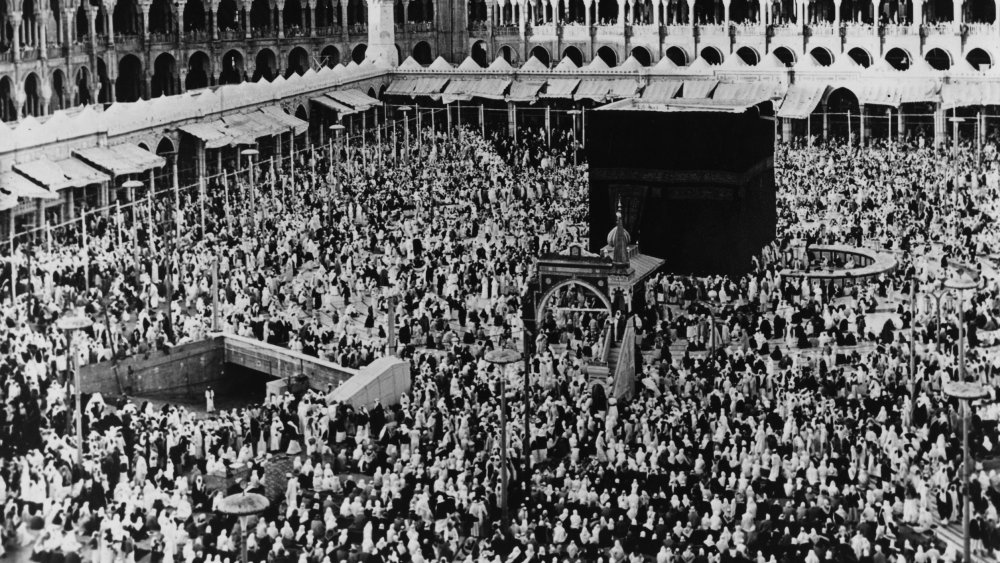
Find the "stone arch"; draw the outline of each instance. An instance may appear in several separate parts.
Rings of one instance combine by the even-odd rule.
[[[834,54],[828,48],[820,46],[812,49],[810,53],[820,66],[827,67],[832,65],[835,59]]]
[[[340,63],[340,53],[336,46],[328,45],[321,50],[321,60],[324,66],[331,68],[335,67],[336,65]]]
[[[14,83],[12,77],[4,75],[0,77],[0,120],[5,121],[16,121],[18,118],[18,109],[16,103],[16,96]]]
[[[512,65],[517,65],[519,62],[518,50],[508,45],[502,45],[498,51],[499,56],[500,56],[507,62]]]
[[[490,61],[488,46],[485,41],[480,40],[475,42],[472,46],[470,54],[471,58],[481,67],[486,67],[489,65]]]
[[[701,50],[700,55],[709,65],[719,65],[723,63],[726,58],[720,49],[714,46],[709,45]]]
[[[74,84],[75,90],[72,105],[88,105],[93,103],[91,92],[91,74],[88,67],[81,65],[77,70],[74,76]]]
[[[299,104],[295,111],[294,116],[304,121],[309,122],[309,116],[308,109],[304,104]]]
[[[431,47],[429,43],[425,41],[419,41],[414,46],[412,50],[412,56],[420,65],[429,65],[433,60],[433,55]]]
[[[238,84],[244,81],[245,73],[245,58],[243,53],[238,49],[232,49],[223,54],[219,80],[219,84]]]
[[[989,52],[979,47],[969,50],[965,57],[967,62],[972,66],[978,70],[985,70],[993,66],[992,61],[993,57]]]
[[[870,53],[866,49],[859,47],[854,47],[848,51],[848,56],[858,64],[864,68],[870,67],[873,63],[874,59]]]
[[[736,54],[743,62],[750,66],[755,66],[760,63],[761,57],[758,51],[752,47],[748,46],[744,46],[737,49]]]
[[[37,116],[42,115],[42,87],[41,80],[35,72],[29,72],[25,78],[23,85],[24,99],[23,112],[25,116]]]
[[[850,111],[857,115],[858,109],[858,98],[856,93],[845,85],[831,90],[826,95],[825,103],[827,107],[827,111],[834,113],[842,113]]]
[[[136,36],[141,30],[141,17],[138,13],[136,2],[124,0],[121,0],[115,4],[112,14],[114,29],[117,34],[121,34],[127,36]]]
[[[305,27],[304,16],[305,11],[299,0],[285,0],[283,14],[283,20],[284,30],[286,35],[293,35],[301,33]]]
[[[174,13],[173,4],[168,0],[152,0],[148,18],[148,28],[150,33],[157,34],[167,34],[172,33],[176,26],[176,18]],[[84,23],[86,26],[86,15],[84,15]]]
[[[252,28],[262,30],[269,35],[273,24],[271,6],[268,0],[252,0],[249,9],[250,10],[249,17],[250,24]]]
[[[583,66],[584,62],[583,54],[580,49],[574,46],[570,45],[564,49],[562,54],[562,58],[569,58],[575,65],[579,67]]]
[[[936,70],[944,71],[950,69],[953,64],[953,58],[949,51],[942,48],[936,47],[927,51],[924,57],[927,63]]]
[[[360,64],[364,61],[366,57],[367,45],[364,43],[359,43],[352,49],[351,56],[352,59],[355,63]]]
[[[241,26],[240,17],[241,5],[237,4],[236,0],[221,0],[216,16],[216,25],[220,31],[238,30]]]
[[[549,305],[549,301],[557,294],[560,289],[572,286],[578,286],[584,288],[598,297],[601,302],[607,309],[609,316],[613,308],[610,298],[590,282],[576,278],[570,278],[557,283],[544,292],[538,302],[537,313],[537,318],[542,318]]]
[[[189,90],[204,88],[211,85],[211,78],[213,74],[211,66],[211,61],[208,55],[202,51],[196,51],[189,56],[185,88]]]
[[[177,93],[177,75],[176,60],[172,54],[165,52],[155,58],[153,68],[150,97],[153,98],[165,95],[172,95]]]
[[[135,55],[131,54],[127,54],[120,59],[118,63],[118,70],[116,82],[116,100],[119,102],[133,102],[142,98],[142,88],[144,72],[142,61]]]
[[[899,47],[895,47],[886,52],[885,59],[891,66],[897,70],[906,70],[911,66],[913,59],[910,53],[904,49]]]
[[[774,56],[787,67],[792,66],[797,62],[797,54],[791,49],[785,46],[781,46],[773,50]]]
[[[255,55],[255,67],[252,79],[255,82],[263,79],[269,81],[273,80],[277,75],[277,60],[274,52],[269,48],[263,48]]]
[[[652,56],[648,49],[642,46],[635,46],[631,51],[631,56],[635,58],[642,66],[649,66],[652,62]]]
[[[547,67],[551,65],[551,57],[549,51],[544,47],[540,45],[536,45],[536,46],[532,48],[529,54],[529,58],[534,57]]]
[[[157,145],[156,154],[162,155],[165,154],[171,154],[176,152],[177,148],[174,142],[171,138],[167,136],[163,136],[159,141]]]
[[[618,55],[615,50],[608,46],[602,46],[597,51],[597,56],[601,58],[606,63],[608,67],[615,67],[618,63]]]
[[[677,46],[671,46],[666,50],[665,55],[671,62],[678,66],[687,66],[691,61],[689,55],[684,48]]]
[[[95,57],[97,64],[97,79],[99,86],[97,103],[109,103],[111,100],[111,84],[107,67],[107,65],[102,57]]]
[[[285,74],[288,78],[294,74],[303,75],[310,67],[310,58],[308,53],[305,48],[300,46],[292,49],[288,55],[287,65]]]
[[[50,113],[60,109],[65,109],[66,105],[66,96],[68,87],[64,71],[58,68],[53,71],[50,79],[50,83],[52,91],[52,95],[49,110]]]
[[[187,0],[184,9],[183,16],[184,32],[199,31],[203,31],[207,29],[207,20],[205,7],[202,0]]]

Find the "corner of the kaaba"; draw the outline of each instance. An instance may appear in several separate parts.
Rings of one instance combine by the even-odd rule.
[[[774,126],[769,103],[753,105],[716,100],[676,100],[665,103],[648,103],[637,100],[626,100],[603,106],[591,114],[585,139],[589,168],[590,247],[595,252],[605,245],[607,235],[615,225],[615,214],[620,201],[625,229],[638,241],[640,252],[666,260],[662,271],[679,275],[739,275],[751,270],[753,257],[775,238],[777,221],[774,169]]]

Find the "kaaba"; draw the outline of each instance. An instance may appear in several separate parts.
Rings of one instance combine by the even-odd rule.
[[[643,253],[665,259],[664,270],[671,273],[705,275],[719,274],[740,275],[752,267],[752,257],[775,237],[777,215],[773,164],[774,132],[770,103],[751,105],[712,100],[674,100],[664,103],[647,103],[640,100],[626,100],[598,108],[587,115],[586,150],[589,166],[590,247],[595,253],[606,244],[606,236],[615,225],[617,206],[621,202],[624,226]]]

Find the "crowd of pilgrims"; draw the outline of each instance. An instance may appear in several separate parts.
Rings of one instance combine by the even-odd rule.
[[[175,225],[168,197],[153,208],[153,234],[143,210],[90,217],[85,250],[77,233],[58,233],[50,249],[33,247],[30,276],[25,247],[18,247],[20,299],[2,306],[0,442],[4,548],[44,562],[155,560],[216,563],[238,560],[244,529],[217,510],[220,498],[237,490],[279,490],[272,505],[248,526],[247,550],[253,562],[430,561],[775,561],[954,562],[958,553],[931,540],[933,526],[960,520],[963,501],[960,410],[940,393],[942,382],[957,378],[958,315],[968,328],[967,377],[986,381],[995,400],[997,367],[990,347],[1000,308],[993,265],[1000,201],[995,151],[987,150],[982,166],[968,147],[959,152],[957,183],[951,154],[914,145],[783,144],[776,156],[780,235],[743,278],[692,278],[657,274],[646,284],[643,308],[613,312],[615,323],[634,322],[643,353],[633,396],[619,401],[589,383],[588,366],[609,316],[553,311],[538,324],[547,339],[530,359],[531,402],[524,401],[519,368],[503,371],[482,358],[491,347],[516,347],[522,335],[521,302],[536,257],[586,239],[586,165],[574,167],[569,136],[557,130],[550,145],[539,129],[520,131],[518,140],[458,128],[449,134],[426,130],[397,155],[388,142],[346,147],[336,161],[308,151],[276,171],[262,165],[253,185],[234,177],[210,182],[204,233],[198,203],[183,197],[180,241],[169,244]],[[389,295],[395,295],[400,355],[410,359],[414,386],[399,404],[355,408],[334,401],[331,389],[270,397],[262,404],[202,415],[183,407],[92,397],[84,406],[87,458],[78,466],[70,426],[67,341],[52,324],[71,302],[83,303],[96,324],[78,339],[81,364],[150,354],[203,337],[212,328],[212,270],[218,262],[220,329],[357,367],[385,354]],[[806,267],[802,249],[821,243],[855,244],[896,254],[899,268],[868,283],[839,287],[801,282],[781,270]],[[971,444],[979,459],[970,479],[975,550],[999,548],[1000,476],[984,467],[995,454],[997,408],[984,405],[971,419]],[[982,289],[942,303],[942,324],[925,292],[965,264],[984,280]],[[504,525],[500,510],[500,388],[506,377],[511,521]],[[592,296],[568,291],[555,300],[558,307],[595,308]],[[282,459],[292,459],[287,475],[268,473]],[[912,377],[908,362],[912,348],[918,353]],[[920,297],[909,307],[910,284]]]

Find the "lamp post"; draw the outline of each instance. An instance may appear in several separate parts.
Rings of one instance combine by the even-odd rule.
[[[241,548],[241,563],[248,563],[247,542],[249,535],[248,524],[249,516],[260,513],[267,509],[269,502],[265,496],[244,491],[225,497],[219,502],[218,511],[225,514],[233,515],[239,518],[242,535]]]
[[[132,213],[131,218],[130,231],[132,239],[132,249],[135,268],[135,275],[138,276],[140,271],[139,249],[137,235],[137,216],[135,198],[135,190],[143,186],[142,182],[133,179],[126,181],[121,185],[128,190]],[[153,235],[150,232],[150,237]]]
[[[965,121],[966,119],[954,116],[947,120],[952,123],[953,127],[952,144],[953,169],[954,171],[954,184],[953,186],[955,195],[957,198],[957,194],[959,179],[958,144],[959,124]]]
[[[958,311],[959,339],[958,359],[959,369],[959,381],[965,381],[965,328],[964,293],[967,290],[973,290],[979,285],[977,281],[971,278],[968,274],[963,272],[959,277],[950,279],[944,283],[944,287],[951,290],[956,290],[959,295]]]
[[[338,166],[340,157],[339,152],[341,133],[346,129],[341,123],[337,123],[330,126],[329,129],[331,131],[330,140],[330,161],[331,159],[330,169],[331,181],[333,177],[333,170],[335,162]],[[337,153],[334,149],[336,141]]]
[[[970,401],[986,396],[986,391],[979,383],[959,381],[950,381],[944,384],[943,390],[946,396],[958,399],[961,405],[963,426],[963,460],[962,464],[963,518],[963,561],[972,562],[970,535],[970,518],[971,504],[969,496],[970,457],[968,437],[969,415]],[[964,365],[964,357],[960,362]]]
[[[241,151],[241,155],[247,158],[248,176],[249,194],[251,217],[251,223],[255,223],[253,216],[256,208],[255,195],[255,180],[254,159],[259,153],[258,149],[250,148]]]
[[[404,133],[404,145],[406,157],[406,161],[409,162],[410,154],[409,155],[410,144],[409,135],[408,112],[413,109],[409,106],[405,105],[398,108],[403,117]]]
[[[578,156],[577,133],[577,120],[581,112],[579,109],[572,109],[567,112],[572,118],[572,136],[573,158],[574,167],[578,165]]]
[[[943,287],[943,285],[939,282],[935,289],[927,291],[927,294],[934,299],[936,306],[936,315],[937,319],[936,323],[935,344],[935,351],[940,353],[941,315],[941,305],[942,299],[950,293],[948,289]]]
[[[81,305],[76,308],[56,321],[56,326],[67,335],[67,345],[70,362],[70,368],[73,373],[74,397],[75,405],[74,409],[75,431],[77,446],[77,466],[82,465],[84,447],[82,425],[81,388],[80,375],[78,363],[78,356],[74,348],[73,334],[78,330],[87,329],[93,325],[93,321],[86,316]]]
[[[505,526],[508,522],[508,483],[507,454],[507,429],[506,396],[505,382],[507,377],[506,366],[520,361],[520,356],[517,352],[507,349],[497,349],[486,352],[484,358],[487,362],[500,366],[500,394],[501,452],[501,509],[502,521]]]

